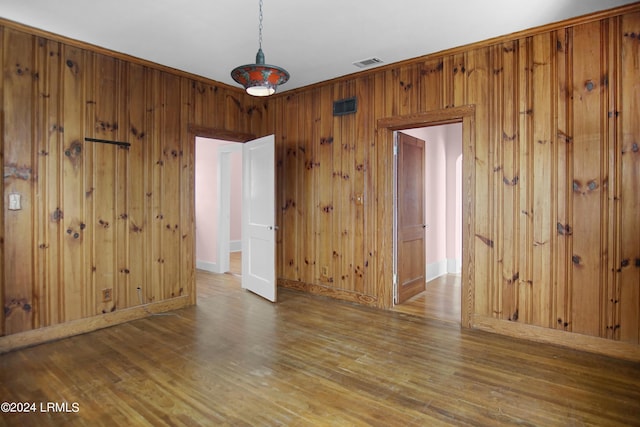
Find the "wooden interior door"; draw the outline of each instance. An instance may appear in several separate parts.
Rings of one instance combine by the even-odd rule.
[[[243,177],[242,216],[242,287],[251,291],[272,302],[276,302],[275,257],[275,190],[275,139],[273,134],[243,144]]]
[[[397,153],[397,233],[397,303],[400,304],[415,295],[425,290],[426,263],[425,250],[425,141],[399,132],[397,142],[398,146]]]

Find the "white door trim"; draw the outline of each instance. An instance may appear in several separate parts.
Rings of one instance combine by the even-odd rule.
[[[218,199],[217,204],[218,208],[217,241],[217,247],[218,261],[216,265],[217,273],[224,273],[230,270],[230,227],[231,205],[231,178],[232,174],[231,159],[231,154],[235,152],[242,152],[242,144],[238,143],[231,143],[218,146],[218,164],[217,173]]]

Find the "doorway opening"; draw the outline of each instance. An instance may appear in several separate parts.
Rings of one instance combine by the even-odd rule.
[[[462,219],[462,122],[399,130],[394,133],[395,175],[394,239],[395,243],[394,258],[395,283],[394,302],[395,310],[460,324],[461,312]]]
[[[380,283],[379,291],[383,298],[382,305],[393,310],[402,309],[402,305],[394,305],[395,283],[398,277],[396,253],[395,230],[395,221],[396,211],[394,202],[395,190],[395,161],[387,161],[394,157],[394,136],[397,131],[457,123],[461,123],[462,129],[461,186],[462,204],[460,213],[462,226],[461,235],[461,244],[462,258],[460,276],[460,297],[458,301],[460,309],[459,324],[466,328],[472,327],[475,308],[475,229],[474,225],[475,209],[475,169],[476,165],[475,144],[476,125],[474,105],[464,105],[403,116],[397,116],[378,119],[376,128],[379,139],[377,154],[379,163],[383,166],[379,173],[383,178],[376,196],[387,200],[375,224],[381,232],[380,251],[384,256],[380,259],[379,267],[385,280]]]
[[[200,137],[195,137],[195,204],[196,244],[196,268],[215,273],[227,273],[241,275],[241,253],[242,231],[241,223],[242,205],[242,144],[230,141]]]
[[[198,168],[196,164],[196,141],[197,137],[220,139],[231,143],[218,147],[219,161],[218,173],[230,175],[219,179],[219,183],[230,182],[231,154],[236,151],[242,151],[242,180],[241,191],[235,192],[241,195],[241,212],[239,216],[241,220],[241,287],[271,302],[276,302],[277,293],[275,267],[275,235],[278,228],[275,222],[275,136],[270,134],[256,139],[253,135],[189,125],[189,133],[193,143],[191,158],[194,166],[191,170],[194,184],[191,199],[196,208],[196,175],[198,169],[211,169],[210,165],[206,164]],[[196,248],[198,242],[197,227],[194,228],[193,250],[197,261],[198,256]],[[218,226],[219,242],[223,231],[231,227]],[[219,265],[216,272],[225,272],[229,269]],[[217,250],[218,255],[228,253],[229,249]],[[197,300],[197,290],[191,297],[194,304]],[[217,256],[216,265],[227,258]],[[196,260],[193,267],[195,271],[198,266]],[[195,226],[197,221],[194,214],[193,222]],[[230,142],[242,142],[236,146]],[[230,187],[226,193],[232,193]],[[219,214],[219,219],[225,216]],[[203,188],[208,186],[200,184]]]

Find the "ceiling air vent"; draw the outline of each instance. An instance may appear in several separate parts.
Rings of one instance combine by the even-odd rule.
[[[355,96],[351,98],[343,99],[342,100],[334,101],[333,106],[333,116],[340,116],[355,113],[357,110],[357,101]]]
[[[371,58],[364,59],[360,61],[352,63],[354,65],[360,68],[365,68],[378,64],[379,64],[384,62],[380,59],[375,57],[371,57]]]

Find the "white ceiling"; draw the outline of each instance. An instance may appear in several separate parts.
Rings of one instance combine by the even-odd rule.
[[[284,91],[360,71],[351,63],[375,56],[387,64],[589,13],[635,2],[634,0],[307,0],[263,0],[263,48],[267,63],[280,66],[290,72],[292,78],[278,90]],[[0,16],[4,18],[236,86],[229,72],[236,66],[254,62],[258,44],[258,0],[0,0]]]

